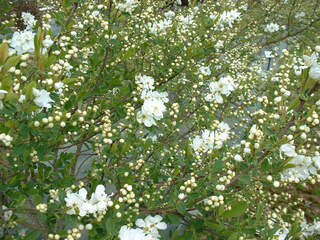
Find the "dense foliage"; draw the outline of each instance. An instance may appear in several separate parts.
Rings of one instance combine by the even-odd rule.
[[[0,238],[5,239],[118,239],[122,240],[191,239],[270,239],[320,239],[320,145],[320,64],[320,0],[218,0],[214,1],[108,0],[86,0],[14,1],[0,0],[0,116]]]

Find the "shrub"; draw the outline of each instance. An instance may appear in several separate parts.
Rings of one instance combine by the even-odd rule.
[[[320,72],[319,3],[315,0],[214,1],[94,0],[55,0],[49,1],[29,1],[33,8],[18,8],[11,2],[4,1],[2,7],[3,16],[0,31],[2,42],[0,46],[0,197],[1,235],[3,239],[78,239],[82,237],[90,239],[271,239],[315,239],[320,236],[319,206],[320,158],[319,148]]]

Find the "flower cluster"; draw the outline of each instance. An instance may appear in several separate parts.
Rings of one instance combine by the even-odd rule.
[[[91,198],[87,200],[87,193],[86,189],[82,188],[78,191],[78,193],[69,192],[68,191],[65,199],[66,205],[68,209],[67,214],[73,215],[77,214],[81,217],[83,217],[90,214],[97,215],[104,215],[106,212],[107,208],[112,206],[113,202],[111,201],[110,196],[105,193],[105,187],[102,185],[98,185],[94,193],[92,193]]]
[[[310,157],[303,155],[298,155],[295,150],[295,146],[291,144],[283,144],[280,148],[280,154],[282,153],[287,157],[291,158],[288,163],[290,167],[291,168],[286,168],[281,174],[281,178],[287,180],[291,182],[301,180],[305,180],[311,175],[312,175],[316,174],[318,169],[320,169],[320,156]]]
[[[51,108],[51,104],[50,103],[54,102],[50,97],[50,93],[43,89],[41,90],[39,90],[35,88],[33,88],[33,93],[35,97],[34,102],[36,105],[42,108]]]
[[[123,12],[125,12],[131,14],[137,6],[138,2],[137,0],[125,0],[125,2],[121,3],[117,3],[116,5],[119,10]]]
[[[34,46],[34,40],[35,34],[32,30],[36,23],[35,17],[32,14],[23,12],[22,14],[22,18],[26,27],[27,28],[23,31],[17,31],[13,33],[11,41],[10,48],[11,53],[21,55],[25,53],[33,53],[35,49]],[[46,35],[45,38],[42,43],[44,48],[43,53],[47,52],[47,48],[51,47],[53,43],[49,35]]]
[[[148,25],[150,33],[155,34],[153,35],[158,35],[162,33],[165,33],[167,29],[171,27],[172,26],[172,22],[171,19],[163,19],[163,20],[152,22],[154,23],[148,23]]]
[[[15,53],[19,55],[26,53],[33,53],[34,51],[34,38],[35,34],[30,30],[26,29],[26,30],[19,32],[14,32],[11,40],[11,44],[10,45],[11,49],[10,49],[12,53]]]
[[[26,12],[22,12],[21,16],[26,27],[26,29],[30,30],[35,26],[36,22],[36,21],[35,17],[31,14]]]
[[[303,57],[306,68],[309,67],[310,67],[309,72],[309,76],[314,79],[318,81],[320,81],[320,64],[318,64],[317,59],[317,55],[314,51],[311,56],[304,55]]]
[[[163,118],[163,115],[166,110],[166,106],[163,104],[168,102],[168,94],[165,92],[152,91],[154,88],[153,83],[154,85],[154,80],[152,77],[140,75],[136,77],[136,81],[142,88],[141,97],[144,101],[140,111],[137,114],[137,121],[144,124],[145,126],[150,127],[157,124],[155,120],[159,120]]]
[[[235,90],[237,86],[234,81],[234,79],[230,76],[220,77],[219,81],[215,81],[210,83],[209,86],[210,93],[207,95],[206,94],[205,100],[210,102],[215,101],[220,104],[223,103],[223,99],[222,95],[227,96],[228,96]]]
[[[136,222],[136,226],[139,228],[131,228],[126,226],[122,226],[120,230],[119,235],[120,240],[158,240],[160,237],[159,230],[164,230],[167,228],[167,224],[163,222],[162,221],[163,218],[159,215],[154,216],[148,215],[144,220],[142,219],[137,219]]]
[[[314,222],[309,224],[305,221],[303,221],[300,223],[301,233],[302,236],[307,238],[308,237],[320,234],[320,221],[314,220]],[[286,227],[282,227],[275,232],[274,236],[270,239],[268,240],[284,240],[289,239],[287,240],[293,239],[292,236],[288,237],[290,232],[288,228]]]
[[[266,25],[264,31],[266,32],[273,33],[279,31],[279,25],[275,23],[270,23]]]
[[[11,136],[3,133],[1,133],[0,136],[0,141],[2,141],[5,145],[6,146],[10,146],[13,139]]]
[[[220,149],[225,141],[228,140],[230,132],[230,128],[228,124],[224,122],[217,123],[217,127],[215,131],[207,130],[207,129],[203,131],[202,132],[201,136],[197,135],[193,140],[191,144],[191,146],[196,153],[198,154],[202,152],[210,152],[214,149]]]
[[[225,25],[227,25],[231,28],[233,24],[241,15],[241,14],[238,10],[234,9],[235,10],[227,11],[223,11],[223,13],[222,13],[217,21],[217,26],[222,30],[224,30]],[[211,17],[210,18],[215,21],[217,19],[218,15],[219,14],[213,14],[209,16]]]

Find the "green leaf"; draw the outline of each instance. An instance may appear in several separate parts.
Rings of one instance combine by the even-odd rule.
[[[256,220],[259,221],[262,215],[264,209],[263,205],[259,203],[257,209],[256,216]]]
[[[287,112],[291,110],[296,108],[300,103],[300,101],[299,97],[296,97],[290,104],[288,109]]]
[[[9,58],[8,59],[4,65],[2,71],[5,72],[9,69],[9,68],[14,67],[18,64],[20,60],[20,56],[12,56]]]
[[[233,234],[229,236],[228,240],[237,240],[238,238],[238,233],[233,233]]]
[[[8,48],[9,48],[7,43],[3,42],[0,46],[0,64],[3,64],[7,58],[9,54]]]
[[[177,215],[173,214],[168,214],[167,217],[168,217],[170,222],[173,224],[179,225],[181,221],[179,217]]]
[[[37,229],[38,230],[35,230],[31,232],[28,233],[24,239],[27,240],[35,240],[39,238],[41,234],[41,230]]]
[[[112,235],[114,235],[116,227],[115,223],[113,222],[112,217],[111,218],[110,216],[106,218],[105,223],[105,227],[106,231]]]
[[[248,206],[247,202],[243,201],[238,201],[231,204],[231,210],[226,211],[222,213],[221,217],[226,218],[238,217],[245,213],[246,210]]]
[[[240,177],[239,180],[241,182],[247,185],[250,184],[251,180],[250,182],[250,177],[248,175],[244,175]]]
[[[178,212],[182,214],[185,214],[186,212],[186,207],[184,203],[183,202],[179,202],[176,207]]]

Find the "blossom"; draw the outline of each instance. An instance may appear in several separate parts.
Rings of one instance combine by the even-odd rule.
[[[237,154],[234,156],[234,160],[238,162],[242,162],[243,160],[244,159],[240,156],[242,155]]]
[[[301,180],[305,180],[311,175],[309,174],[313,175],[317,173],[317,168],[319,167],[313,165],[314,163],[311,157],[306,156],[302,155],[298,155],[294,157],[289,161],[289,164],[291,164],[295,167],[288,168],[284,170],[281,174],[281,178],[284,179],[292,179],[297,178]]]
[[[156,21],[152,23],[148,23],[148,25],[150,33],[154,34],[155,35],[159,35],[161,33],[165,33],[166,29],[170,28],[172,26],[172,22],[171,19],[163,19],[165,20]]]
[[[138,78],[138,82],[143,84],[143,86],[145,86],[144,90],[142,91],[141,98],[145,100],[142,106],[140,111],[137,113],[137,120],[139,123],[143,123],[146,127],[150,127],[156,124],[155,120],[159,120],[163,118],[164,111],[165,113],[166,111],[166,106],[163,104],[169,101],[168,100],[167,96],[169,95],[165,92],[151,91],[148,90],[153,87],[153,78],[145,76],[143,77],[139,76]]]
[[[215,45],[215,48],[219,50],[219,49],[223,48],[224,44],[224,41],[220,40],[218,40]]]
[[[50,37],[51,36],[47,35],[46,36],[42,43],[44,44],[42,45],[46,48],[48,48],[52,46],[53,42]]]
[[[65,199],[66,205],[68,208],[67,214],[73,215],[77,213],[78,213],[80,217],[83,217],[89,214],[104,214],[104,213],[111,201],[110,200],[110,195],[105,194],[105,187],[102,185],[98,185],[94,193],[92,193],[91,198],[87,200],[87,193],[86,189],[82,188],[77,192],[79,193],[74,193],[68,192]]]
[[[59,81],[60,82],[56,82],[54,85],[55,89],[59,91],[57,91],[59,95],[61,92],[62,94],[64,83],[60,81]]]
[[[216,101],[219,103],[223,103],[223,98],[221,95],[229,96],[236,88],[238,86],[234,83],[234,79],[230,76],[225,76],[227,77],[222,77],[216,82],[212,82],[209,84],[209,88],[210,92],[205,98],[205,100],[210,102],[215,100]]]
[[[318,81],[320,81],[320,65],[318,64],[313,64],[310,69],[309,72],[309,76],[314,79]]]
[[[170,10],[171,11],[169,11],[165,13],[164,14],[166,18],[174,18],[175,17],[175,13],[174,12]]]
[[[159,215],[154,216],[148,215],[144,220],[142,219],[137,219],[136,222],[136,226],[137,226],[143,229],[144,233],[147,234],[151,235],[154,240],[159,239],[160,235],[158,231],[159,230],[164,230],[167,228],[167,224],[163,222],[161,222],[163,218]]]
[[[0,141],[1,141],[6,145],[4,146],[9,146],[11,145],[11,141],[14,139],[9,135],[7,135],[3,133],[1,133],[0,136]]]
[[[200,73],[206,76],[209,76],[211,73],[210,67],[202,66],[199,68],[199,73]]]
[[[36,21],[35,17],[31,14],[26,12],[22,12],[21,16],[23,20],[25,25],[26,25],[26,29],[31,29],[35,26],[36,22]]]
[[[26,97],[25,95],[20,95],[20,96],[18,100],[19,103],[23,103],[25,101]]]
[[[4,215],[4,221],[9,221],[13,213],[12,210],[7,210],[8,208],[6,206],[2,205],[2,209],[4,212],[3,217]]]
[[[10,49],[13,53],[17,53],[19,55],[26,53],[33,53],[34,51],[34,36],[35,34],[31,31],[26,29],[25,31],[19,32],[14,32],[14,33],[11,40]]]
[[[268,23],[270,24],[266,25],[264,30],[266,31],[264,32],[274,33],[272,32],[277,32],[279,29],[279,25],[275,23]]]
[[[154,88],[153,83],[154,85],[154,79],[152,77],[148,76],[144,76],[140,74],[135,77],[136,83],[141,85],[144,90],[153,90]]]
[[[156,123],[154,119],[151,115],[146,115],[148,114],[141,112],[143,111],[139,111],[137,114],[137,120],[139,123],[143,123],[146,127],[150,127],[154,125],[156,125]]]
[[[3,104],[2,99],[4,99],[5,95],[5,94],[9,93],[5,90],[0,89],[0,110],[3,109]]]
[[[217,22],[217,26],[221,28],[223,31],[225,23],[226,24],[231,28],[233,23],[241,16],[241,13],[237,10],[232,10],[230,11],[224,11],[220,16],[220,17]],[[213,14],[209,16],[212,20],[216,20],[218,16],[217,14]]]
[[[278,230],[277,231],[274,235],[274,237],[270,240],[283,240],[287,239],[287,235],[289,234],[289,230],[286,228],[282,228]],[[292,238],[291,236],[288,240],[292,239]]]
[[[197,155],[201,152],[206,152],[210,151],[214,149],[220,149],[225,141],[229,138],[229,134],[230,128],[228,124],[221,121],[218,125],[217,130],[213,131],[206,129],[201,132],[201,136],[197,135],[192,141],[190,145],[196,153]]]
[[[294,146],[291,144],[283,144],[282,146],[281,144],[280,151],[281,152],[282,152],[288,157],[293,157],[297,156],[297,153],[295,151],[295,146]]]
[[[44,107],[47,108],[51,108],[51,102],[55,102],[50,98],[50,93],[43,89],[41,90],[39,90],[35,88],[33,88],[33,94],[34,94],[36,98],[34,100],[35,104],[42,108]]]
[[[312,56],[304,55],[303,54],[304,65],[307,67],[311,67],[313,65],[317,64],[317,56],[315,52],[310,55]]]
[[[138,1],[136,0],[125,0],[125,2],[121,3],[117,3],[116,6],[120,11],[125,12],[131,14],[134,10],[136,7],[138,3]]]
[[[119,232],[118,236],[120,239],[121,240],[152,240],[152,238],[150,235],[146,235],[144,231],[143,230],[138,228],[136,229],[131,228],[126,226],[122,226]]]

